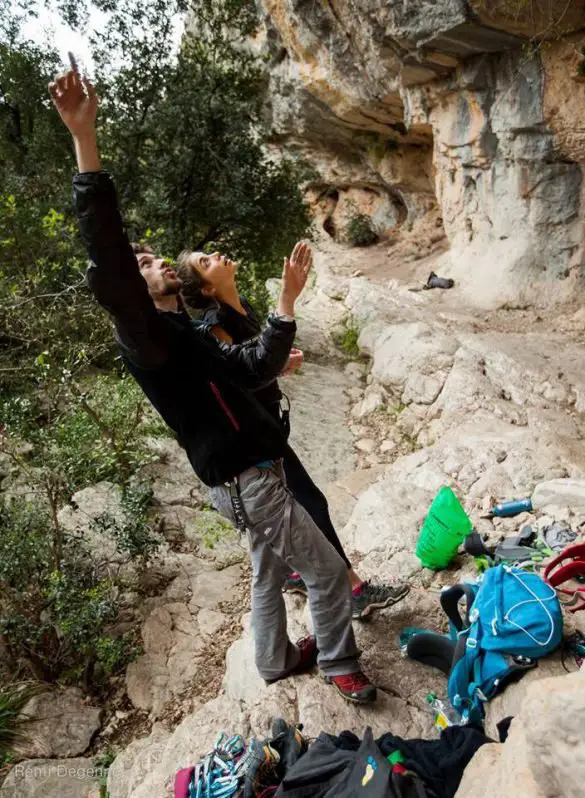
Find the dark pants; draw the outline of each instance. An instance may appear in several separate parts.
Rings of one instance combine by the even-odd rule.
[[[346,555],[330,518],[327,500],[323,494],[312,480],[298,457],[291,447],[287,446],[283,459],[283,463],[287,486],[295,498],[305,509],[319,528],[343,559],[348,569],[352,567]]]

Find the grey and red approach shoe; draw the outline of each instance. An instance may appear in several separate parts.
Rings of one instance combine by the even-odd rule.
[[[394,585],[378,584],[374,584],[367,581],[361,585],[361,590],[357,595],[352,593],[352,618],[356,620],[362,620],[368,617],[375,611],[389,607],[397,603],[405,597],[410,592],[410,585],[403,583]]]
[[[334,686],[339,693],[347,700],[353,703],[362,704],[367,704],[375,702],[377,695],[377,689],[360,670],[351,674],[340,676],[331,676],[323,675],[325,682]]]

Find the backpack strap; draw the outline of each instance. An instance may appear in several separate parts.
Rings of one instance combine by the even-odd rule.
[[[477,592],[477,588],[467,583],[460,583],[441,592],[440,599],[442,608],[446,614],[457,633],[462,631],[471,625],[470,612]],[[460,599],[465,597],[466,601],[465,617],[461,618],[458,605]]]
[[[474,529],[465,538],[463,545],[465,552],[475,557],[480,557],[484,556],[493,557],[493,549],[486,546],[480,534]]]
[[[413,636],[408,642],[406,650],[409,658],[438,669],[447,676],[449,676],[452,666],[455,649],[455,643],[446,636],[431,632],[422,632]]]
[[[477,663],[480,652],[477,641],[477,636],[479,629],[479,622],[475,621],[457,633],[453,657],[451,673],[449,674],[448,689],[449,698],[453,707],[459,712],[466,722],[481,723],[483,719],[483,714],[481,704],[473,686],[477,678]]]

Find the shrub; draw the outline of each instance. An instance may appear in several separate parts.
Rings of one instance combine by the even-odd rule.
[[[12,750],[16,745],[27,741],[26,722],[21,715],[23,709],[30,700],[45,689],[42,685],[26,682],[10,682],[0,685],[0,768],[9,763],[12,757]]]
[[[48,452],[51,459],[51,469],[64,472],[68,488],[72,491],[104,479],[124,483],[140,468],[153,460],[153,456],[145,446],[145,438],[149,435],[169,434],[165,424],[149,415],[147,402],[140,388],[129,375],[124,374],[121,379],[113,374],[100,376],[82,391],[72,386],[73,404],[40,432],[39,453],[43,451],[43,460]]]
[[[352,318],[347,318],[343,329],[333,335],[334,342],[343,352],[347,356],[352,359],[356,359],[360,357],[360,352],[358,344],[359,330],[354,324]]]
[[[213,509],[204,509],[198,514],[197,523],[197,528],[201,533],[201,537],[205,548],[214,549],[217,544],[231,540],[236,540],[238,536],[232,525],[228,522]]]
[[[0,418],[6,435],[27,440],[35,447],[30,463],[50,473],[53,481],[61,486],[61,500],[66,502],[75,491],[99,481],[108,480],[123,484],[127,482],[137,470],[156,459],[145,445],[145,437],[169,434],[166,425],[152,414],[142,391],[129,375],[108,374],[92,378],[82,389],[70,380],[64,389],[60,382],[47,380],[43,385],[44,399],[11,397],[0,402]],[[60,388],[55,394],[55,384]]]
[[[159,541],[152,532],[149,510],[152,496],[150,484],[135,483],[134,473],[155,458],[146,445],[146,437],[163,433],[167,428],[153,417],[141,392],[130,377],[111,374],[87,380],[82,387],[50,375],[50,363],[40,363],[43,391],[25,398],[12,397],[0,402],[0,450],[11,456],[25,482],[25,489],[35,504],[22,498],[0,503],[0,629],[13,671],[25,667],[35,678],[47,681],[84,681],[86,688],[93,677],[96,664],[104,675],[112,674],[139,651],[133,633],[120,637],[112,632],[120,617],[120,592],[125,586],[118,568],[113,577],[95,550],[85,545],[83,533],[63,527],[59,519],[59,508],[70,499],[74,491],[106,478],[121,486],[120,511],[114,516],[106,511],[92,521],[90,531],[115,540],[120,565],[131,559],[140,570],[157,551]],[[20,455],[22,440],[33,444],[33,452],[27,457]]]
[[[100,770],[100,780],[99,784],[100,788],[99,793],[99,798],[108,798],[109,794],[107,790],[107,780],[109,769],[117,756],[112,750],[108,749],[106,751],[95,758],[93,762],[94,766]]]
[[[371,217],[366,214],[357,214],[349,220],[346,229],[346,240],[352,246],[357,246],[362,247],[369,246],[377,242],[379,238],[372,221]]]
[[[83,677],[86,687],[91,679],[95,665],[99,663],[106,674],[112,673],[135,655],[137,649],[132,636],[118,637],[112,630],[120,615],[120,590],[122,582],[102,573],[77,535],[69,534],[56,523],[46,508],[14,499],[9,505],[0,505],[0,631],[10,660],[8,666],[15,670],[24,667],[38,680],[76,682]]]
[[[121,499],[121,517],[116,518],[110,513],[103,513],[91,521],[93,529],[103,534],[109,535],[115,540],[118,551],[127,555],[134,560],[141,559],[144,565],[158,549],[160,540],[152,534],[149,515],[149,510],[152,498],[152,487],[146,483],[140,483],[136,485],[123,487]]]
[[[398,141],[395,137],[387,137],[382,134],[375,131],[357,131],[352,134],[352,139],[361,147],[366,150],[369,157],[375,160],[380,161],[386,153],[397,151],[399,146]]]

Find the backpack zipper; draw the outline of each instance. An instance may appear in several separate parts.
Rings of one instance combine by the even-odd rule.
[[[215,383],[210,381],[209,384],[214,395],[217,401],[229,419],[236,431],[240,431],[239,425],[233,414],[228,406]]]

